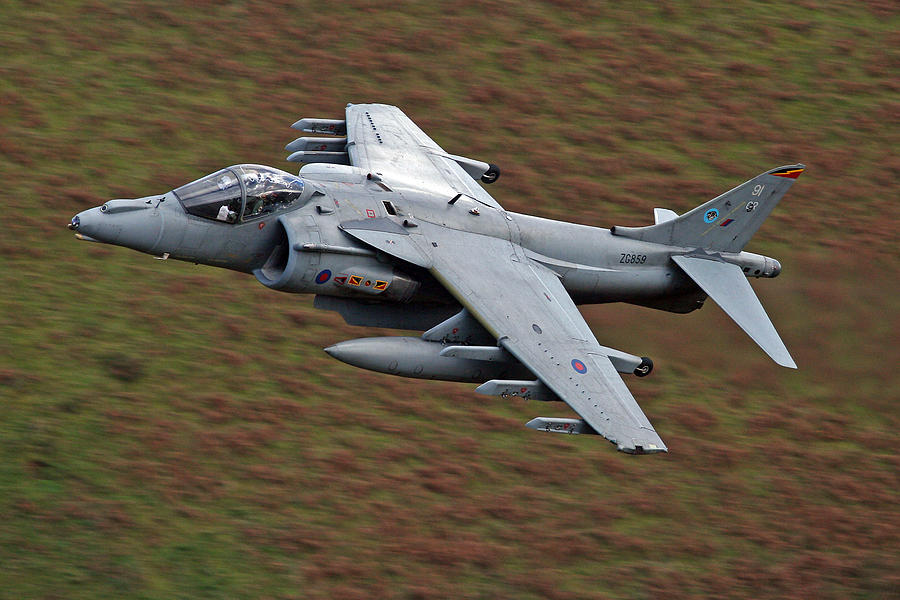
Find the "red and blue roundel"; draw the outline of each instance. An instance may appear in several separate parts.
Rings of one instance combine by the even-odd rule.
[[[330,280],[332,274],[330,270],[326,269],[319,272],[315,278],[315,284],[323,284]]]
[[[581,360],[577,359],[573,359],[571,362],[573,369],[577,372],[581,374],[585,374],[587,372],[587,368],[585,364]]]

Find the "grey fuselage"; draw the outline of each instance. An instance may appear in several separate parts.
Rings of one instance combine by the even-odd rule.
[[[188,214],[176,192],[130,200],[115,200],[83,212],[72,221],[81,239],[121,245],[154,255],[250,273],[268,287],[284,291],[383,302],[455,304],[455,300],[424,270],[364,245],[340,229],[341,222],[370,218],[386,218],[412,230],[422,220],[449,228],[507,239],[524,247],[531,258],[556,272],[576,303],[626,302],[677,312],[688,312],[701,306],[706,296],[672,261],[670,256],[693,250],[615,236],[610,230],[503,211],[466,196],[450,197],[442,190],[425,190],[405,185],[403,181],[383,180],[354,167],[316,164],[301,169],[303,192],[293,203],[252,219],[230,222]],[[740,265],[748,276],[777,276],[777,263],[754,253],[720,254],[721,259]]]

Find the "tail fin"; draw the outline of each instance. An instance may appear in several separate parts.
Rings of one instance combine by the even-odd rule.
[[[744,183],[675,219],[659,222],[655,225],[644,227],[612,227],[612,234],[650,242],[683,247],[700,248],[722,252],[740,252],[805,168],[801,163],[775,168]]]

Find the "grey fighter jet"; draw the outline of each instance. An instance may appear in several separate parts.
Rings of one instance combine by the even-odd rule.
[[[340,342],[324,350],[333,357],[361,368],[408,377],[478,383],[477,393],[566,402],[579,418],[536,417],[526,425],[540,431],[602,435],[624,452],[635,454],[666,452],[666,447],[620,377],[620,373],[646,376],[653,367],[649,359],[600,345],[575,305],[583,303],[625,302],[682,314],[700,308],[708,295],[779,365],[797,368],[748,282],[749,277],[776,277],[782,269],[777,260],[742,250],[804,168],[800,163],[772,169],[683,214],[657,207],[653,226],[602,229],[505,211],[478,182],[493,183],[501,173],[495,165],[445,152],[397,107],[378,104],[347,105],[344,119],[300,119],[292,127],[315,137],[301,137],[288,144],[289,161],[306,163],[297,175],[261,165],[244,164],[228,167],[169,192],[136,199],[116,199],[76,215],[69,224],[79,239],[120,245],[154,255],[246,272],[274,291],[315,294],[315,307],[338,312],[349,324],[423,331],[419,337],[372,337]]]

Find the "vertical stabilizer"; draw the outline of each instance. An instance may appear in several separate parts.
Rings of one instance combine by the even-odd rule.
[[[644,227],[613,227],[612,232],[616,235],[650,242],[683,247],[700,248],[722,252],[740,252],[805,168],[801,163],[773,169],[752,179],[674,219],[660,221],[660,215],[656,214],[656,225]]]

